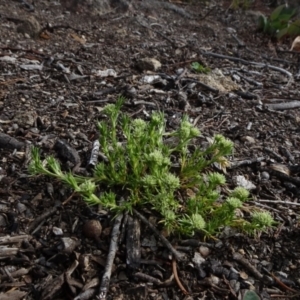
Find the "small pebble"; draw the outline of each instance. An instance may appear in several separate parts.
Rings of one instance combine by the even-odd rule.
[[[83,233],[85,237],[96,240],[97,242],[100,238],[100,236],[102,232],[102,228],[101,223],[97,220],[88,220],[83,226]]]
[[[210,253],[210,249],[208,247],[204,246],[200,246],[199,251],[204,258],[206,258]]]
[[[54,226],[52,229],[53,232],[56,236],[63,235],[63,230],[60,228]]]
[[[245,255],[245,253],[244,249],[239,249],[238,252],[243,255]]]
[[[265,181],[266,181],[270,179],[270,174],[268,172],[264,171],[261,173],[261,179]]]

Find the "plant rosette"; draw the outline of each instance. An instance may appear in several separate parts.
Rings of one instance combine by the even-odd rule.
[[[49,156],[42,160],[38,148],[32,148],[32,159],[29,169],[32,174],[54,177],[78,193],[88,205],[99,205],[103,208],[117,214],[123,211],[132,212],[133,208],[151,208],[160,218],[160,222],[169,233],[176,233],[190,236],[200,231],[207,236],[215,235],[226,226],[231,226],[252,234],[265,230],[273,225],[274,221],[270,213],[256,208],[248,215],[247,220],[241,217],[237,212],[242,210],[249,197],[249,192],[241,187],[237,187],[226,196],[221,194],[221,187],[226,184],[225,175],[211,171],[214,163],[220,164],[225,168],[229,163],[226,157],[233,152],[233,143],[220,134],[215,135],[206,149],[201,149],[193,146],[193,142],[200,137],[200,131],[189,122],[187,116],[183,117],[177,130],[167,132],[164,115],[155,111],[147,121],[140,119],[132,119],[120,111],[124,100],[121,96],[115,104],[110,104],[104,107],[103,112],[106,120],[98,122],[100,148],[107,159],[96,164],[92,174],[88,177],[81,176],[62,170],[60,163],[53,156]],[[171,138],[177,142],[170,144],[165,141]],[[192,195],[184,197],[179,195],[187,195],[190,190],[194,191]]]

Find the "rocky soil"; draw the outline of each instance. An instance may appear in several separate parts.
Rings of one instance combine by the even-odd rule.
[[[183,2],[141,1],[36,1],[32,2],[1,0],[0,6],[0,299],[229,299],[243,299],[252,290],[262,299],[300,299],[300,234],[299,229],[300,163],[300,104],[300,52],[290,51],[292,38],[276,41],[256,30],[256,19],[259,14],[269,14],[272,9],[263,1],[255,1],[248,11],[230,9],[230,1],[192,1],[188,4]],[[83,174],[89,172],[90,153],[98,136],[96,123],[103,118],[102,109],[105,104],[115,102],[119,94],[127,99],[123,109],[129,116],[147,119],[152,112],[159,110],[164,112],[168,126],[175,129],[182,114],[187,114],[191,122],[201,130],[203,142],[220,132],[235,143],[235,153],[229,159],[231,164],[226,173],[228,189],[242,184],[251,190],[251,200],[247,205],[263,208],[271,212],[277,222],[275,228],[253,238],[226,228],[215,239],[205,240],[199,234],[192,238],[167,236],[168,244],[164,239],[155,215],[151,211],[141,210],[132,216],[114,219],[112,214],[99,207],[90,207],[78,196],[59,182],[42,176],[31,176],[28,171],[31,145],[39,147],[43,157],[52,154],[60,159],[64,168]],[[194,61],[211,70],[208,74],[198,74],[190,67]],[[176,260],[170,249],[185,255],[183,260]],[[114,261],[109,260],[109,252],[116,250]]]

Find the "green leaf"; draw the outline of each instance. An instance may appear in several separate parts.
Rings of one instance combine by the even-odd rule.
[[[282,11],[285,7],[285,3],[284,5],[279,6],[274,10],[270,16],[270,20],[272,21],[278,19],[279,16]]]
[[[243,300],[261,300],[261,299],[255,292],[251,290],[247,290],[245,294],[244,295]]]
[[[287,27],[283,29],[282,29],[276,33],[276,38],[279,40],[288,34],[288,27]]]
[[[280,19],[281,20],[277,20],[270,22],[269,23],[271,29],[272,27],[273,32],[277,32],[275,31],[280,30],[286,28],[288,26],[288,22]]]
[[[264,33],[266,33],[272,35],[274,34],[276,30],[272,27],[270,22],[267,22],[264,29]]]
[[[296,11],[296,10],[288,8],[285,8],[281,13],[278,18],[278,20],[284,21],[286,22],[290,21],[293,16],[295,15]]]
[[[295,21],[288,27],[287,34],[290,36],[296,36],[300,35],[300,19],[299,19]]]
[[[266,27],[267,27],[268,20],[267,20],[266,16],[262,15],[260,15],[258,19],[258,30],[261,30],[265,32]]]
[[[293,8],[287,7],[284,3],[284,5],[279,6],[274,10],[270,16],[270,20],[272,21],[280,19],[281,20],[290,20],[296,13],[296,9],[291,9]]]
[[[197,62],[194,62],[191,64],[191,68],[195,71],[199,73],[204,73],[206,74],[211,71],[210,70],[209,68],[204,66]]]

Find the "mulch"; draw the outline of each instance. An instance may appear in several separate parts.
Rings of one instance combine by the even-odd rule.
[[[259,13],[268,13],[272,10],[261,1],[256,1],[250,11],[228,9],[229,1],[205,3],[194,1],[189,4],[154,1],[113,1],[113,8],[98,1],[40,1],[36,3],[2,0],[0,4],[0,129],[0,299],[11,299],[250,299],[252,291],[262,299],[300,299],[299,233],[299,147],[300,141],[299,128],[300,78],[299,52],[290,51],[293,38],[276,41],[256,30],[255,19]],[[175,128],[184,113],[202,132],[201,143],[207,143],[214,134],[221,133],[235,143],[235,152],[229,159],[232,165],[226,170],[227,188],[232,189],[238,185],[245,185],[252,191],[249,205],[270,210],[278,224],[273,228],[253,238],[225,227],[215,239],[204,239],[199,233],[193,237],[164,236],[157,217],[151,210],[139,210],[114,218],[113,214],[98,207],[87,206],[82,199],[58,181],[42,176],[31,176],[28,171],[31,145],[39,147],[43,156],[52,155],[59,158],[64,168],[89,175],[92,150],[98,137],[97,121],[101,119],[101,112],[106,103],[114,103],[120,94],[127,98],[123,110],[133,118],[139,117],[146,118],[154,111],[163,111],[169,128]],[[194,61],[212,70],[210,74],[198,74],[190,67]]]

